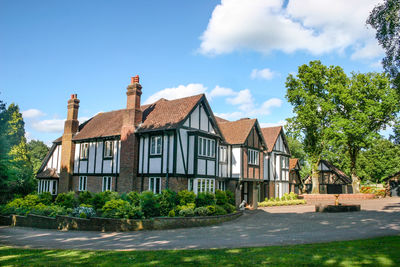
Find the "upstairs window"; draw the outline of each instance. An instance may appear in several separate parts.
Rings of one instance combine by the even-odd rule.
[[[88,157],[89,144],[87,143],[82,143],[80,146],[80,159],[87,159]]]
[[[198,148],[198,155],[201,156],[210,157],[214,158],[215,156],[215,140],[207,138],[201,137],[199,137]]]
[[[151,138],[151,142],[150,155],[161,155],[162,150],[161,141],[161,136],[152,136]]]
[[[109,140],[111,141],[105,141],[104,146],[105,146],[104,149],[104,158],[112,158],[113,156],[113,141]]]
[[[254,150],[252,149],[248,149],[248,164],[255,165],[259,165],[259,151]]]
[[[220,145],[219,152],[220,152],[219,157],[219,161],[222,162],[226,163],[227,161],[227,147],[221,146]]]

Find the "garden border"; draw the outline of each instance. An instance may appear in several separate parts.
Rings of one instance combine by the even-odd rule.
[[[55,218],[44,216],[29,214],[27,216],[13,215],[5,216],[0,214],[0,225],[17,226],[39,228],[49,229],[68,230],[96,231],[107,232],[121,232],[128,231],[151,230],[158,230],[182,228],[206,226],[213,225],[236,219],[242,215],[244,211],[239,211],[231,214],[212,216],[190,217],[160,217],[148,219],[115,219],[95,217],[87,219],[65,216],[58,216]]]

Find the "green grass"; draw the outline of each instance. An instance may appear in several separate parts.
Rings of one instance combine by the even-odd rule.
[[[363,266],[367,265],[374,266],[400,266],[400,235],[370,239],[303,245],[232,249],[190,250],[135,251],[98,251],[76,250],[54,250],[24,249],[0,246],[0,266],[177,266],[279,266]]]

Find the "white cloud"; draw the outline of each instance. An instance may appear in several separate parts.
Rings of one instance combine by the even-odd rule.
[[[244,117],[244,113],[242,112],[233,112],[231,113],[215,113],[216,116],[223,118],[227,120],[236,120]]]
[[[29,109],[25,111],[22,111],[22,115],[24,119],[31,119],[41,117],[45,115],[46,114],[41,111],[37,109]]]
[[[62,133],[64,129],[64,125],[65,119],[48,119],[44,120],[35,120],[29,123],[29,127],[30,126],[35,130],[39,132],[52,133]],[[89,119],[89,117],[79,117],[78,120],[81,124],[82,123]]]
[[[264,128],[267,127],[285,126],[287,122],[285,120],[281,120],[275,123],[264,123],[260,122],[260,127]]]
[[[228,88],[221,87],[217,85],[207,96],[210,99],[215,97],[226,96],[230,96],[235,95],[235,93],[232,89]]]
[[[249,89],[245,89],[236,93],[234,97],[229,98],[228,97],[226,101],[230,104],[234,105],[238,105],[240,110],[247,110],[251,109],[254,105],[254,100],[251,93]]]
[[[166,88],[160,91],[159,91],[147,98],[144,104],[150,104],[155,102],[161,98],[164,98],[170,100],[176,99],[199,94],[204,93],[206,93],[207,89],[203,84],[192,83],[185,86],[186,85],[179,85],[178,87],[170,88]]]
[[[318,55],[331,52],[342,53],[349,47],[354,59],[377,57],[383,52],[376,44],[373,30],[366,27],[365,22],[370,12],[377,3],[381,2],[381,0],[292,0],[284,8],[284,0],[222,0],[220,5],[215,7],[207,27],[200,38],[201,39],[200,52],[209,55],[228,53],[238,50],[254,50],[266,54],[276,50],[291,53],[297,51],[305,51],[314,55]]]
[[[32,136],[30,132],[26,131],[25,133],[25,137],[28,143],[29,142],[32,140]]]
[[[269,80],[275,77],[276,73],[267,68],[263,69],[259,69],[261,70],[255,69],[253,69],[250,76],[251,76],[252,79],[260,78],[261,79]]]

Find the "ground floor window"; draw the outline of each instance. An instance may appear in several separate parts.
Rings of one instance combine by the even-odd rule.
[[[226,191],[226,181],[218,181],[218,186],[219,190]]]
[[[53,195],[56,195],[57,193],[57,189],[58,181],[56,180],[46,180],[40,179],[38,183],[38,193],[49,192]]]
[[[149,178],[149,190],[153,192],[155,194],[160,194],[161,192],[161,178],[157,177],[158,178]]]
[[[111,191],[112,189],[112,177],[103,177],[102,191],[104,192],[105,191]]]
[[[188,191],[194,191],[194,179],[189,179],[188,182]]]
[[[79,191],[86,191],[87,189],[87,176],[80,176],[79,179]]]
[[[209,192],[214,193],[215,191],[215,179],[201,178],[197,178],[192,181],[194,182],[193,191],[196,195],[197,194],[201,192]]]

